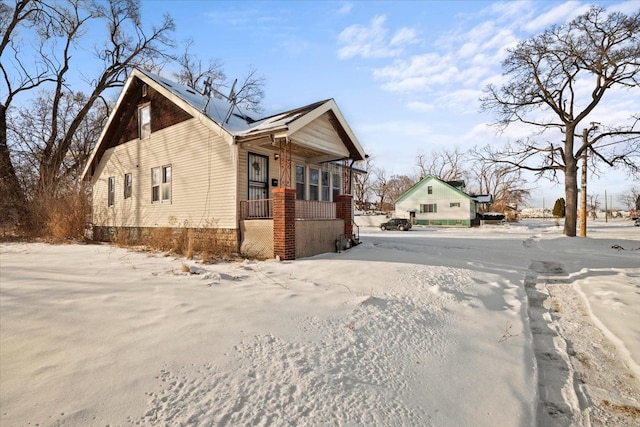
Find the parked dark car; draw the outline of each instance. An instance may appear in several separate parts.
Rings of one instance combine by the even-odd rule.
[[[380,227],[383,230],[392,230],[407,231],[411,228],[411,224],[408,219],[394,218],[386,222],[381,224]]]

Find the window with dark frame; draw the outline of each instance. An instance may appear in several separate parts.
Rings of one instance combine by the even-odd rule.
[[[428,186],[427,188],[428,194],[433,194],[433,188],[432,186]]]
[[[126,199],[131,198],[132,194],[132,174],[127,172],[124,176],[124,199]]]
[[[296,199],[303,200],[305,199],[305,166],[300,165],[296,165]]]
[[[108,180],[108,207],[110,207],[114,205],[115,197],[115,177],[109,177]]]
[[[450,205],[450,207],[461,207],[461,203],[459,202],[451,202]]]
[[[437,204],[421,204],[420,207],[420,213],[437,213]]]

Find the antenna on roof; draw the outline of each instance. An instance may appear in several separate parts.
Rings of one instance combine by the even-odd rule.
[[[211,77],[207,76],[203,84],[203,91],[202,93],[207,99],[203,108],[203,112],[206,112],[207,107],[210,100],[210,97],[212,89],[212,84]]]
[[[237,100],[236,94],[234,90],[237,82],[237,79],[235,79],[230,91],[229,96],[225,98],[227,98],[231,105],[224,121],[225,125],[228,122],[233,111],[236,106]]]

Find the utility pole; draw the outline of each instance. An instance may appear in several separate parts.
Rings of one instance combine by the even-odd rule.
[[[583,141],[584,151],[582,155],[581,187],[581,197],[580,204],[581,212],[579,237],[586,237],[587,233],[586,228],[587,230],[587,155],[590,145],[588,139],[589,133],[598,129],[598,123],[591,121],[589,130],[588,128],[583,129]]]
[[[608,222],[608,215],[607,198],[607,193],[606,188],[604,192],[605,204],[605,222]]]
[[[588,149],[585,148],[582,158],[581,183],[581,198],[580,209],[581,213],[580,220],[580,226],[579,237],[586,237],[587,219],[587,155]],[[588,129],[585,128],[583,131],[583,140],[586,145],[588,134]]]

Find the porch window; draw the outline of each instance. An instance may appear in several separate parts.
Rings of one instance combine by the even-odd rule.
[[[115,195],[115,177],[109,177],[108,180],[108,207],[110,207],[114,205]]]
[[[319,177],[320,179],[319,169],[315,168],[310,168],[309,191],[309,200],[319,200]]]
[[[129,199],[132,195],[132,174],[127,172],[124,176],[124,199]]]
[[[152,168],[152,202],[157,202],[161,201],[164,202],[171,201],[171,192],[172,170],[172,166],[165,166],[161,167]]]
[[[139,138],[144,139],[149,138],[151,133],[150,118],[150,105],[146,105],[139,108]]]
[[[341,186],[340,179],[340,173],[336,172],[332,173],[332,191],[333,201],[335,202],[337,199],[337,197],[340,193],[340,184]]]
[[[305,189],[306,185],[305,178],[305,167],[300,165],[296,165],[296,198],[301,200],[305,200]]]
[[[325,201],[329,201],[330,193],[330,187],[329,177],[330,175],[328,171],[324,170],[323,170],[321,175],[322,177],[322,198],[321,200]]]
[[[420,207],[420,213],[437,213],[437,204],[421,204]]]

